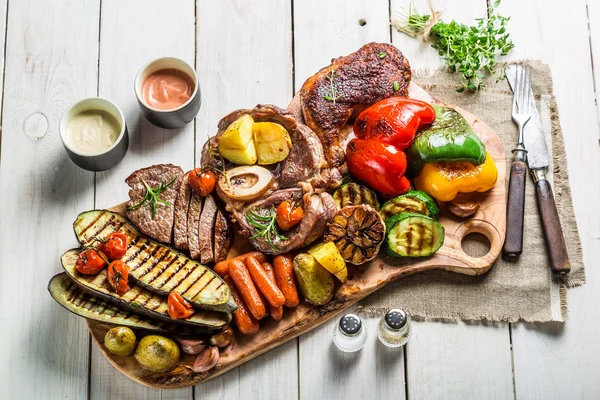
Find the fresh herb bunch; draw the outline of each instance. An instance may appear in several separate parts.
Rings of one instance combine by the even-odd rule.
[[[245,216],[246,220],[255,228],[256,232],[250,239],[254,239],[260,237],[264,237],[268,244],[275,251],[279,251],[273,242],[274,237],[286,242],[289,239],[284,236],[280,235],[277,230],[276,221],[276,210],[272,206],[267,215],[260,215],[249,209]]]
[[[334,105],[338,99],[343,98],[343,94],[339,93],[337,89],[334,84],[334,80],[337,78],[337,74],[336,69],[332,68],[328,77],[330,83],[330,87],[323,97],[327,100],[333,102]]]
[[[433,41],[432,45],[444,59],[450,71],[461,73],[462,87],[457,91],[462,93],[465,89],[476,91],[484,87],[484,81],[488,75],[496,75],[496,57],[506,55],[514,46],[506,29],[506,25],[510,18],[499,15],[496,10],[501,0],[497,0],[488,8],[486,17],[476,19],[477,26],[469,26],[453,21],[449,23],[441,21],[437,22],[440,14],[432,11],[432,15],[422,15],[417,12],[413,5],[409,8],[408,14],[404,16],[404,24],[397,26],[398,31],[406,33],[412,36],[420,36],[425,39],[429,38]]]
[[[143,178],[142,181],[146,189],[145,195],[142,200],[138,203],[134,205],[127,207],[127,210],[134,210],[138,208],[150,205],[152,210],[152,218],[154,219],[159,203],[168,206],[172,204],[160,198],[159,195],[170,186],[174,183],[178,176],[175,176],[168,184],[161,183],[159,187],[155,188],[149,186]]]

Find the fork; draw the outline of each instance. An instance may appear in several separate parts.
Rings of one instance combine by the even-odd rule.
[[[524,127],[530,119],[532,114],[530,105],[531,67],[519,67],[516,76],[512,107],[512,118],[518,127],[518,139],[517,146],[512,150],[513,156],[513,160],[511,165],[507,207],[507,231],[506,238],[503,249],[503,258],[511,260],[517,260],[522,253],[523,241],[523,224],[524,214],[525,192],[527,173],[526,159],[527,151],[524,145],[524,139],[523,135]]]

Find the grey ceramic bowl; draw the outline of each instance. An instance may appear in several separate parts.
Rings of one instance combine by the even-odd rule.
[[[123,113],[115,104],[105,99],[99,98],[88,98],[78,102],[68,109],[62,116],[59,127],[60,137],[67,152],[72,161],[81,168],[91,171],[102,171],[110,169],[122,160],[128,150],[129,140],[128,133]],[[105,150],[97,153],[82,153],[73,148],[68,138],[68,126],[70,121],[73,116],[81,112],[90,110],[101,110],[107,112],[113,116],[120,125],[120,132],[118,138],[112,146]]]
[[[197,115],[201,105],[201,93],[198,78],[195,70],[186,62],[178,58],[170,57],[166,57],[153,60],[141,68],[135,77],[134,86],[134,90],[140,107],[145,117],[153,124],[161,128],[170,129],[180,128],[191,122]],[[147,104],[144,100],[142,94],[142,87],[145,80],[149,75],[161,69],[176,69],[183,72],[193,79],[195,85],[194,90],[190,98],[187,102],[176,108],[166,110],[153,107]]]

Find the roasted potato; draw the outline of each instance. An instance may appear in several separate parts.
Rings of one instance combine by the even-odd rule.
[[[325,304],[333,297],[334,291],[334,283],[333,276],[317,262],[315,258],[309,254],[304,253],[300,253],[293,259],[293,268],[300,291],[307,302],[316,305],[321,305]]]
[[[344,259],[333,242],[324,242],[326,243],[321,243],[314,246],[308,250],[309,254],[314,257],[319,264],[335,276],[342,282],[346,282],[348,273],[345,260]]]
[[[289,154],[292,144],[290,137],[287,131],[282,125],[271,122],[257,122],[253,124],[253,135],[259,165],[267,165],[276,163],[284,160]]]
[[[228,160],[236,164],[243,165],[251,165],[256,163],[257,159],[257,155],[253,137],[253,126],[254,122],[251,116],[244,115],[230,124],[219,140],[218,149],[221,155]]]
[[[113,354],[121,356],[129,356],[135,351],[136,345],[136,338],[134,332],[130,328],[119,326],[110,329],[106,334],[104,338],[104,345],[107,349],[107,350]]]
[[[144,368],[154,372],[166,372],[175,368],[180,363],[180,350],[176,343],[172,340],[163,336],[153,335],[149,335],[141,339],[135,353],[135,357],[139,364]]]

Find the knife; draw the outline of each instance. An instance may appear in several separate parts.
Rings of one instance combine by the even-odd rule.
[[[549,155],[545,140],[540,117],[532,90],[530,88],[530,97],[532,114],[530,120],[524,127],[524,144],[527,151],[527,163],[535,185],[538,208],[541,217],[543,230],[550,261],[550,267],[553,273],[561,275],[567,274],[570,270],[570,265],[567,254],[565,242],[551,186],[547,178],[549,162]],[[514,64],[505,69],[507,79],[513,91],[517,73],[522,66]]]

